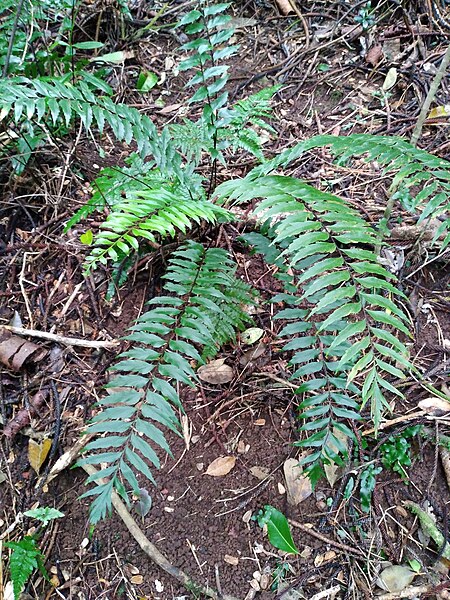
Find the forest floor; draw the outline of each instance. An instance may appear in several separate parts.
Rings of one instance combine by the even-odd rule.
[[[448,530],[449,489],[435,439],[449,430],[449,421],[432,418],[418,404],[431,395],[419,382],[408,382],[404,401],[396,400],[379,439],[363,450],[370,460],[377,460],[379,445],[390,436],[400,436],[406,426],[420,424],[432,429],[429,442],[413,442],[413,462],[406,478],[387,470],[379,478],[369,514],[361,516],[357,491],[343,498],[350,475],[359,476],[354,464],[319,483],[313,493],[294,506],[287,501],[285,474],[287,459],[299,457],[296,447],[295,395],[288,381],[287,363],[278,357],[276,331],[266,308],[255,314],[255,325],[265,331],[255,357],[242,342],[225,348],[220,356],[235,370],[233,382],[221,386],[208,384],[184,394],[183,436],[170,438],[174,458],[166,457],[152,494],[153,506],[145,517],[132,513],[145,535],[176,565],[202,584],[209,585],[239,599],[294,599],[401,598],[377,587],[377,576],[387,564],[405,564],[414,559],[422,565],[409,598],[449,598],[448,561],[439,559],[439,548],[428,543],[403,501],[427,502],[444,536]],[[231,67],[230,90],[235,101],[276,82],[284,85],[274,99],[274,134],[264,148],[269,157],[305,138],[320,133],[344,134],[361,132],[410,137],[425,96],[450,35],[417,3],[378,2],[369,28],[364,30],[359,21],[364,3],[310,1],[291,14],[281,15],[277,2],[250,0],[233,3],[236,42],[242,46]],[[37,575],[27,588],[28,598],[181,600],[197,597],[152,563],[115,514],[90,532],[87,499],[79,499],[86,474],[80,469],[66,468],[48,484],[30,466],[29,443],[57,438],[58,444],[42,471],[47,473],[59,456],[75,445],[105,384],[105,374],[117,352],[61,344],[29,336],[23,366],[3,370],[1,378],[1,418],[5,427],[13,421],[18,434],[2,438],[0,477],[0,533],[15,525],[17,515],[37,504],[56,507],[66,515],[48,527],[41,546],[54,587]],[[0,325],[19,317],[22,327],[85,340],[115,340],[123,336],[159,283],[159,264],[142,261],[110,302],[106,300],[108,272],[100,268],[88,281],[83,278],[82,263],[87,250],[78,239],[83,230],[99,226],[92,219],[64,235],[64,223],[89,196],[88,185],[103,166],[122,164],[131,149],[106,138],[100,153],[95,141],[83,135],[65,140],[59,150],[46,148],[19,180],[3,182],[0,203]],[[129,50],[131,56],[109,76],[119,99],[143,110],[160,126],[196,112],[186,104],[186,73],[175,76],[180,40],[164,26],[135,42],[119,41],[116,9],[93,3],[83,28],[75,34],[81,39],[100,22],[100,37],[114,50]],[[398,275],[416,333],[412,354],[429,382],[447,393],[450,340],[448,260],[433,261],[433,249],[418,243],[414,227],[407,229],[408,215],[398,211],[392,215],[392,261],[401,261]],[[364,211],[369,222],[377,223],[384,211],[388,184],[376,165],[362,162],[357,170],[334,164],[326,151],[299,161],[292,173],[314,184],[333,180],[333,191]],[[242,276],[267,298],[278,286],[272,272],[236,240],[242,230],[231,224],[223,227],[217,243],[233,252]],[[294,522],[292,533],[301,554],[285,556],[270,545],[263,531],[251,517],[266,505],[275,506]],[[419,146],[449,160],[448,118],[427,121]],[[135,91],[135,79],[142,69],[157,73],[160,82],[145,96]],[[235,456],[235,466],[227,475],[212,477],[205,473],[213,459]],[[239,178],[253,166],[252,160],[237,156],[225,175]],[[29,406],[40,386],[51,391],[30,418]],[[185,11],[184,5],[175,3],[160,24],[173,22]],[[450,104],[448,76],[437,94],[436,105]],[[138,9],[140,21],[153,18],[143,1]]]

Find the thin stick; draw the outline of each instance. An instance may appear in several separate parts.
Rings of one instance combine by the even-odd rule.
[[[118,514],[133,537],[140,547],[155,564],[171,576],[178,580],[187,590],[195,591],[195,595],[204,595],[215,600],[237,600],[234,596],[222,595],[212,588],[197,583],[188,575],[185,572],[171,564],[168,560],[158,549],[155,545],[151,543],[137,524],[116,492],[112,490],[112,504]],[[87,464],[80,466],[90,475],[96,474],[97,470],[91,465]],[[99,479],[94,482],[100,486],[106,482],[102,479]]]
[[[31,329],[26,329],[21,327],[17,327],[6,325],[2,325],[3,328],[15,334],[33,337],[52,341],[70,346],[77,346],[89,348],[103,348],[107,349],[114,348],[121,343],[117,340],[107,341],[87,340],[62,336],[57,334]]]
[[[289,522],[295,527],[299,529],[305,533],[328,544],[338,548],[346,552],[354,554],[358,556],[366,556],[363,552],[346,544],[335,541],[321,534],[301,523],[294,520],[289,519]]]
[[[443,78],[450,63],[450,44],[445,53],[441,63],[432,81],[427,95],[423,104],[415,127],[411,137],[411,144],[416,146],[421,135],[423,126],[429,112],[430,107],[435,98],[438,89],[442,79]]]

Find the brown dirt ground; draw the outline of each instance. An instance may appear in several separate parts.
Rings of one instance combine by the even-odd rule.
[[[183,394],[189,430],[183,438],[169,437],[174,457],[165,459],[151,509],[145,519],[132,512],[144,532],[175,565],[186,570],[195,580],[241,599],[250,598],[251,580],[270,574],[256,598],[311,599],[322,590],[339,586],[339,592],[322,598],[372,598],[380,562],[351,555],[342,543],[367,553],[374,547],[395,564],[416,557],[423,566],[423,574],[414,583],[434,584],[429,597],[442,597],[449,582],[445,563],[436,568],[436,550],[427,550],[419,541],[417,524],[402,505],[402,500],[428,501],[444,534],[448,529],[448,486],[433,442],[414,446],[409,486],[394,473],[383,473],[377,485],[370,516],[362,515],[357,494],[343,499],[344,484],[359,473],[353,464],[333,486],[321,481],[313,495],[295,508],[287,505],[282,466],[287,457],[296,457],[295,399],[289,387],[272,378],[287,378],[285,357],[280,357],[268,311],[257,315],[257,325],[265,329],[266,352],[243,369],[239,342],[222,353],[237,375],[232,385]],[[346,3],[311,2],[303,12],[310,39],[307,49],[303,25],[292,16],[281,18],[273,2],[255,1],[236,3],[236,16],[254,19],[256,23],[237,31],[242,50],[230,73],[236,99],[276,81],[286,84],[276,101],[277,135],[267,148],[268,156],[312,134],[366,131],[408,136],[431,77],[420,65],[437,60],[442,36],[418,3],[401,10],[393,5],[372,35],[350,31],[356,22]],[[101,270],[77,292],[73,304],[66,303],[82,279],[80,267],[85,250],[77,241],[84,226],[64,237],[65,201],[58,197],[60,173],[45,155],[12,187],[2,179],[3,199],[0,206],[1,262],[0,318],[6,323],[17,310],[26,326],[35,328],[91,339],[119,338],[142,309],[144,302],[158,287],[159,265],[143,263],[112,303],[104,301],[107,275]],[[11,444],[2,438],[1,470],[8,478],[0,486],[0,524],[3,530],[36,502],[57,507],[66,514],[43,535],[42,547],[58,593],[37,576],[27,590],[32,598],[186,600],[196,597],[160,570],[148,559],[115,515],[89,532],[87,500],[79,500],[85,475],[78,469],[66,470],[46,488],[36,490],[37,479],[29,464],[27,453],[29,434],[53,432],[55,420],[54,395]],[[73,445],[91,411],[114,355],[69,347],[58,357],[60,368],[52,367],[48,359],[19,373],[2,372],[2,420],[7,423],[38,388],[53,379],[62,402],[61,430],[57,455]],[[403,280],[417,334],[414,348],[418,361],[436,386],[448,384],[448,358],[442,342],[450,339],[447,265],[443,262]],[[357,172],[334,166],[326,153],[316,153],[295,167],[294,174],[315,183],[334,178],[334,192],[346,194],[350,201],[365,208],[369,220],[376,221],[384,209],[385,181],[375,178],[373,168],[362,164]],[[118,98],[148,109],[160,125],[175,118],[156,109],[157,91],[143,107],[141,97],[132,92],[134,78],[142,66],[161,73],[170,60],[177,60],[178,41],[167,34],[140,41],[136,60],[114,75]],[[72,167],[81,175],[68,180],[63,196],[79,203],[87,199],[85,187],[102,165],[121,164],[130,149],[106,144],[106,158],[100,158],[93,144],[85,138],[77,149]],[[293,535],[301,553],[298,558],[287,557],[274,550],[257,524],[248,518],[269,503],[294,520],[311,526],[315,536],[293,528]],[[390,102],[388,114],[376,95],[391,64],[387,58],[374,68],[361,53],[361,36],[370,49],[394,39],[406,53],[399,68],[399,85]],[[250,277],[267,297],[277,284],[258,259],[250,256],[235,241],[237,232],[231,226],[222,231],[220,243],[228,243],[235,253],[243,276]],[[448,125],[428,126],[421,141],[424,148],[449,158]],[[406,402],[393,405],[393,417],[404,415],[430,394],[413,381],[408,382]],[[166,105],[183,103],[185,73],[178,79],[168,76],[161,89]],[[235,455],[237,464],[227,476],[212,478],[204,473],[208,465],[219,456]],[[423,260],[422,248],[409,253],[411,244],[405,248],[407,259],[402,277],[413,271]],[[272,588],[274,571],[278,565],[289,564],[284,592]],[[376,449],[385,438],[401,431],[402,423],[363,450],[366,460],[377,459]],[[232,176],[242,176],[252,162],[235,158]],[[406,47],[419,39],[423,56],[415,57]],[[261,480],[251,471],[255,466],[266,470],[267,476]],[[14,201],[30,191],[25,208]],[[22,283],[31,308],[28,312],[18,282]],[[445,81],[439,100],[449,101]],[[251,82],[254,74],[266,71],[266,76]],[[289,56],[297,51],[299,59],[290,63]],[[411,33],[408,23],[423,28]],[[30,525],[27,520],[20,529],[25,533]],[[337,22],[340,30],[329,33]],[[40,192],[50,201],[43,204]]]

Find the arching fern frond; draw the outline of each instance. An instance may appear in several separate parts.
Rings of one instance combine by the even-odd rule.
[[[254,170],[253,177],[257,178],[263,173],[268,173],[281,167],[285,168],[309,150],[327,146],[342,165],[354,157],[363,157],[368,161],[376,161],[386,174],[392,174],[391,194],[400,189],[406,189],[411,197],[405,208],[418,214],[420,223],[432,218],[439,218],[443,223],[437,228],[433,241],[442,240],[440,244],[442,250],[450,244],[450,162],[417,148],[402,138],[361,134],[355,134],[347,136],[318,135],[298,144],[292,148],[283,152],[273,160]],[[398,200],[402,203],[402,197],[399,193]]]
[[[72,83],[70,74],[59,78],[36,78],[14,77],[0,80],[0,120],[20,126],[22,122],[31,123],[36,126],[42,124],[47,126],[51,124],[55,127],[59,125],[70,126],[74,118],[78,117],[86,130],[95,127],[101,134],[107,123],[117,139],[129,143],[134,139],[137,144],[139,152],[144,156],[151,154],[157,156],[159,143],[156,129],[150,118],[135,109],[124,104],[115,104],[110,97],[112,90],[105,82],[86,72],[81,72],[75,86]]]
[[[170,454],[170,449],[160,426],[178,432],[177,409],[182,409],[177,389],[179,384],[193,386],[196,379],[193,363],[202,364],[202,349],[208,348],[209,356],[217,351],[219,343],[232,339],[235,330],[250,320],[241,303],[251,304],[253,299],[250,289],[235,278],[235,267],[225,251],[220,249],[206,249],[198,243],[188,242],[171,257],[166,275],[165,295],[150,301],[150,310],[143,314],[130,329],[131,333],[125,338],[133,344],[120,356],[120,360],[112,369],[120,373],[106,386],[110,395],[100,401],[101,411],[95,416],[87,429],[87,433],[106,435],[86,444],[86,449],[90,454],[81,460],[81,464],[105,464],[97,474],[88,478],[88,483],[107,476],[109,481],[88,491],[84,496],[95,496],[90,513],[91,522],[95,523],[111,510],[111,493],[114,488],[127,500],[127,490],[139,491],[138,475],[142,476],[154,483],[152,468],[160,469],[160,460],[155,447]],[[218,343],[216,332],[216,324],[223,315],[227,315],[229,331]],[[228,294],[228,290],[239,287],[239,294]]]
[[[239,201],[263,198],[255,211],[255,217],[273,221],[273,247],[282,247],[279,255],[296,275],[297,296],[283,294],[273,300],[286,302],[292,306],[280,312],[276,318],[290,320],[279,335],[290,338],[284,349],[294,352],[291,362],[295,369],[292,378],[302,381],[298,392],[304,395],[301,417],[307,421],[302,429],[309,435],[300,445],[314,449],[307,460],[312,478],[317,479],[324,463],[345,458],[345,447],[333,433],[336,428],[350,437],[351,431],[342,423],[342,419],[357,419],[359,407],[369,406],[375,427],[379,427],[382,414],[389,409],[387,394],[402,395],[391,381],[403,378],[406,370],[411,368],[406,347],[398,336],[409,336],[408,318],[395,301],[403,296],[393,283],[394,277],[379,264],[373,248],[377,242],[376,234],[354,209],[342,199],[314,188],[297,179],[279,176],[267,176],[226,183],[219,187],[218,193]]]
[[[109,259],[116,261],[129,255],[134,251],[138,251],[140,242],[144,240],[154,247],[158,247],[161,240],[168,238],[174,238],[178,232],[185,233],[192,228],[195,224],[224,222],[233,220],[231,213],[202,197],[193,199],[187,194],[181,195],[182,188],[170,189],[166,183],[162,187],[158,180],[155,189],[139,189],[115,205],[105,221],[101,224],[99,233],[95,236],[94,247],[84,263],[88,272],[99,264],[106,264]]]

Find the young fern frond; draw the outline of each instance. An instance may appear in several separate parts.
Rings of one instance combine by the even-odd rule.
[[[263,173],[267,174],[281,166],[285,168],[309,150],[327,146],[342,165],[353,157],[364,157],[366,161],[376,161],[383,169],[384,173],[393,175],[390,190],[401,203],[403,195],[395,193],[400,189],[407,190],[412,197],[405,208],[419,215],[419,223],[435,218],[443,221],[436,230],[433,241],[440,240],[440,246],[443,251],[450,242],[450,219],[448,214],[450,209],[450,162],[417,148],[402,138],[361,134],[354,134],[347,136],[318,135],[298,144],[292,148],[283,152],[278,156],[253,172],[253,177],[257,177]]]
[[[201,349],[207,349],[209,357],[218,351],[216,328],[217,321],[227,315],[229,331],[220,341],[232,339],[235,330],[250,320],[240,303],[250,304],[254,301],[249,287],[235,279],[235,267],[225,251],[220,249],[206,249],[198,243],[188,242],[172,255],[165,278],[166,294],[150,301],[150,310],[143,314],[130,329],[132,333],[125,338],[133,343],[112,369],[121,373],[106,386],[110,394],[100,401],[101,409],[87,429],[87,433],[106,435],[86,444],[86,449],[90,454],[81,460],[81,464],[106,464],[96,475],[88,478],[88,483],[103,477],[110,478],[107,482],[88,491],[84,496],[95,496],[91,509],[91,522],[96,523],[111,510],[111,493],[114,488],[127,500],[127,489],[139,492],[138,473],[154,483],[154,479],[149,464],[158,469],[160,462],[155,446],[170,454],[170,449],[160,426],[178,432],[176,409],[182,409],[177,390],[179,383],[194,386],[196,377],[192,362],[203,364]],[[238,289],[238,292],[229,294],[229,289]]]
[[[256,217],[275,220],[273,246],[283,246],[279,256],[296,274],[297,296],[283,294],[274,301],[282,300],[292,305],[275,317],[292,321],[282,329],[280,336],[291,338],[284,349],[295,352],[290,363],[295,367],[292,377],[301,381],[299,392],[304,394],[301,418],[308,420],[302,429],[306,432],[315,431],[300,444],[315,450],[307,459],[311,475],[315,480],[320,475],[323,463],[338,460],[340,454],[345,459],[345,446],[337,441],[333,431],[336,427],[349,436],[350,432],[339,419],[358,419],[358,410],[369,404],[375,428],[379,427],[382,414],[389,409],[386,393],[403,397],[390,380],[402,378],[410,365],[405,344],[397,338],[398,334],[409,336],[408,318],[395,301],[404,295],[393,285],[394,276],[379,264],[373,248],[377,242],[376,234],[357,212],[342,199],[316,189],[297,179],[279,176],[248,177],[243,180],[226,183],[218,188],[218,194],[241,202],[263,197],[255,212]]]
[[[183,197],[180,193],[180,188],[173,191],[166,186],[157,185],[155,189],[141,190],[135,192],[116,204],[111,212],[100,227],[100,231],[95,237],[93,249],[86,259],[85,264],[87,272],[95,268],[99,263],[106,264],[109,259],[117,261],[128,256],[134,251],[138,251],[141,239],[145,241],[154,247],[158,246],[161,240],[168,238],[173,238],[180,232],[184,234],[196,224],[203,222],[210,223],[224,222],[233,220],[233,216],[228,211],[201,197],[193,199],[187,194]]]

